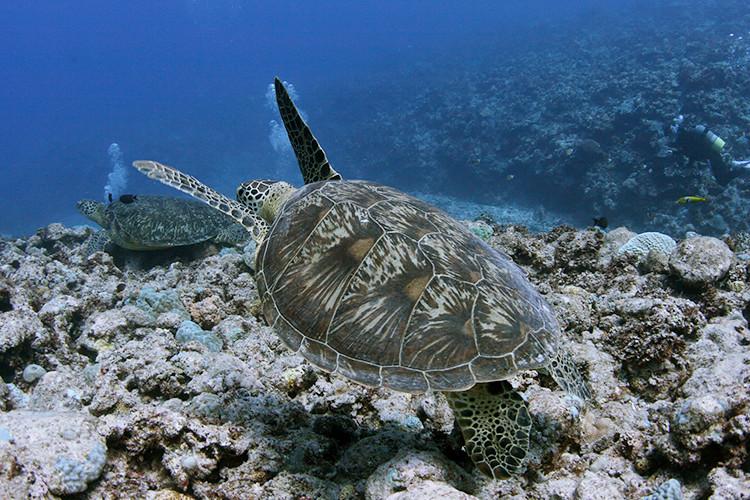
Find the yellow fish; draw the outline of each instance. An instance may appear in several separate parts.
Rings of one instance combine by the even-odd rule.
[[[686,204],[691,203],[706,202],[707,198],[699,196],[683,196],[676,200],[677,205],[678,204]]]

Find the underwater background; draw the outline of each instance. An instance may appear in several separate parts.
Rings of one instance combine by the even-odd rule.
[[[274,75],[286,80],[337,170],[347,178],[366,178],[420,194],[465,219],[490,211],[498,222],[518,222],[539,230],[561,222],[583,228],[595,217],[607,217],[611,227],[625,225],[635,231],[657,230],[680,238],[688,230],[714,235],[747,230],[750,175],[739,175],[724,186],[716,181],[706,161],[689,165],[669,148],[672,118],[683,114],[686,125],[705,124],[726,141],[726,152],[736,159],[750,158],[750,12],[745,1],[639,0],[502,2],[492,1],[264,2],[217,0],[40,2],[0,2],[0,110],[0,198],[0,235],[26,235],[55,220],[69,225],[87,222],[74,208],[78,198],[106,199],[106,193],[175,193],[137,174],[129,165],[135,159],[154,159],[176,167],[231,195],[242,180],[277,177],[300,184],[295,161],[268,93]],[[701,203],[675,204],[683,196],[706,198]]]
[[[750,191],[750,10],[746,1],[512,1],[245,2],[221,0],[99,1],[3,0],[0,8],[0,498],[291,499],[750,500],[750,232],[746,199]],[[267,237],[255,236],[220,213],[136,172],[133,160],[155,160],[192,174],[230,196],[247,179],[281,178],[300,186],[300,173],[274,102],[274,76],[279,76],[340,174],[393,185],[450,211],[456,221],[391,191],[335,182],[294,195],[281,183],[267,191],[261,214],[275,221]],[[257,182],[243,191],[250,202],[268,184]],[[293,131],[291,105],[282,94],[279,105]],[[152,175],[161,167],[144,161],[139,167]],[[278,215],[278,200],[293,199]],[[300,162],[308,180],[317,173]],[[479,438],[487,455],[474,453]]]

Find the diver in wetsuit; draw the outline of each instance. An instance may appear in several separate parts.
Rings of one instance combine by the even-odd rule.
[[[697,161],[708,161],[711,167],[714,176],[719,184],[726,185],[733,179],[750,169],[750,161],[733,161],[724,151],[725,141],[705,126],[700,124],[692,128],[681,128],[682,116],[676,118],[671,128],[674,136],[674,149],[680,153],[688,159],[689,168]]]

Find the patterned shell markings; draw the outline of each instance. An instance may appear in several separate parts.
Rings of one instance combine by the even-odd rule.
[[[505,379],[518,369],[539,367],[547,363],[549,354],[556,348],[559,327],[549,306],[524,278],[519,268],[441,211],[397,190],[365,181],[310,183],[294,195],[284,206],[259,250],[258,284],[265,317],[288,346],[322,369],[339,373],[361,383],[409,392],[465,389],[476,383]]]
[[[111,223],[110,231],[118,236],[117,238],[137,246],[146,246],[151,247],[188,245],[205,241],[215,236],[220,228],[232,225],[233,221],[226,216],[200,202],[190,199],[156,196],[142,195],[133,203],[128,204],[117,202],[108,205],[106,211]]]

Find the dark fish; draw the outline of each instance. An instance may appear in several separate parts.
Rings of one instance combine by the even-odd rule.
[[[132,194],[124,194],[119,197],[119,201],[125,204],[129,204],[132,203],[137,200],[137,196]]]
[[[109,203],[112,203],[113,199],[112,193],[108,193],[108,199]]]
[[[600,217],[596,218],[593,218],[593,222],[594,226],[604,229],[608,228],[608,221],[606,217]]]

